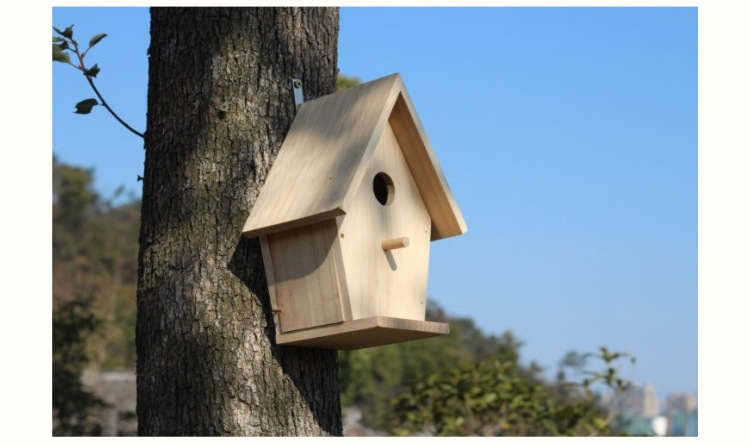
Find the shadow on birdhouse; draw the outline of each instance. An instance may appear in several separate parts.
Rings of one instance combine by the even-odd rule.
[[[464,233],[466,226],[400,76],[394,74],[384,78],[307,102],[300,107],[243,230],[245,237],[260,237],[278,344],[349,350],[431,337],[448,333],[448,324],[425,321],[427,280],[430,242]]]

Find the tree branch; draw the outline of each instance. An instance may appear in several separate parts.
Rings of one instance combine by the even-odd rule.
[[[93,82],[93,78],[85,66],[84,59],[86,55],[93,45],[90,45],[82,54],[77,41],[72,38],[72,32],[68,36],[53,27],[57,33],[63,35],[57,41],[62,39],[66,47],[61,50],[72,49],[79,61],[78,66],[69,61],[65,62],[81,71],[99,99],[101,103],[118,122],[133,133],[144,139],[143,133],[139,132],[126,123],[123,119],[121,119],[107,103]],[[102,34],[94,37],[98,40],[93,42],[94,44],[103,38],[107,34]],[[55,60],[54,55],[54,44],[53,47],[53,61]],[[53,45],[56,40],[53,36]],[[73,44],[72,48],[67,45]]]
[[[96,87],[91,77],[91,76],[84,74],[87,80],[104,107],[111,113],[113,117],[125,127],[133,133],[144,139],[144,135],[134,129],[119,117],[110,107],[106,102]]]

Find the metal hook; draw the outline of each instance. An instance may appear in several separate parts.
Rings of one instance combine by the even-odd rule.
[[[302,84],[302,79],[292,78],[292,83],[295,105],[297,111],[304,101],[303,89]]]

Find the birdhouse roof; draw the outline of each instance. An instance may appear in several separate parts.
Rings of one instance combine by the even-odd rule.
[[[345,214],[356,193],[386,125],[391,126],[432,220],[432,240],[458,235],[466,232],[466,225],[405,87],[400,75],[398,73],[307,102],[301,105],[243,229],[243,235],[251,237],[307,225]]]

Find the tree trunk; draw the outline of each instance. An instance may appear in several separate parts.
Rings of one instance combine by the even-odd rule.
[[[242,239],[241,230],[295,114],[291,78],[302,78],[307,101],[336,91],[338,9],[332,8],[156,8],[152,9],[146,144],[139,260],[137,342],[137,412],[139,435],[342,435],[336,351],[277,347],[258,239]]]

